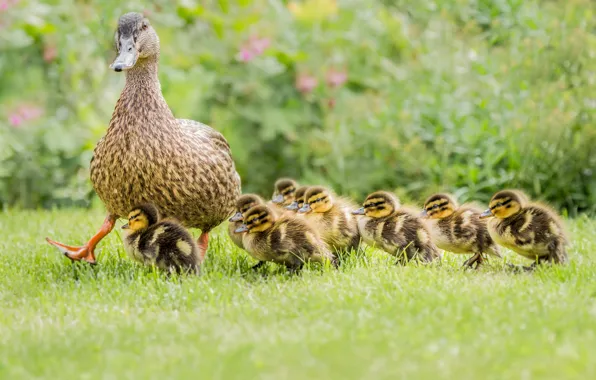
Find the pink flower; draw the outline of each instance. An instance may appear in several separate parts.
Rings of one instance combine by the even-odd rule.
[[[20,0],[0,0],[0,12],[6,11],[6,10],[10,7],[17,4]]]
[[[20,107],[19,107],[18,111],[24,120],[30,120],[35,119],[41,116],[43,113],[42,109],[38,107],[32,106],[24,105]]]
[[[43,53],[43,60],[49,63],[53,61],[54,61],[57,56],[57,50],[56,46],[52,45],[45,45]]]
[[[251,46],[253,52],[258,55],[262,54],[270,45],[270,39],[265,37],[265,38],[252,37],[250,41],[249,40],[250,48]]]
[[[23,122],[23,118],[18,113],[14,113],[10,115],[9,116],[8,120],[10,124],[10,125],[16,128],[20,127],[20,126]]]
[[[252,60],[255,56],[255,54],[250,50],[244,47],[243,47],[237,55],[237,60],[241,61],[242,62],[248,62]]]
[[[39,118],[43,114],[43,110],[39,107],[25,104],[20,106],[8,116],[8,121],[10,125],[16,128],[20,127],[24,123],[31,120]]]
[[[264,53],[264,52],[270,45],[270,39],[265,37],[264,38],[260,38],[256,36],[251,36],[248,41],[244,43],[241,47],[239,52],[237,55],[237,59],[242,62],[248,62],[252,60],[256,57]]]
[[[332,68],[327,72],[326,77],[326,82],[328,86],[332,88],[336,88],[344,84],[347,80],[347,72],[345,71],[338,71]]]
[[[304,73],[298,75],[295,82],[295,86],[299,92],[303,94],[307,94],[313,91],[317,87],[318,83],[317,78]]]

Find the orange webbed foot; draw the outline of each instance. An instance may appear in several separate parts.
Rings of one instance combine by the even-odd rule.
[[[100,229],[85,245],[77,247],[78,246],[71,246],[60,243],[46,237],[47,242],[55,247],[66,256],[73,261],[85,261],[91,264],[95,264],[97,263],[94,252],[96,246],[106,235],[110,233],[114,226],[117,218],[115,215],[110,214],[106,218]]]
[[[91,264],[97,264],[96,259],[94,254],[94,250],[91,250],[89,246],[87,245],[77,247],[73,246],[69,246],[52,240],[46,237],[46,241],[58,249],[62,253],[67,257],[73,261],[79,261],[83,260]]]

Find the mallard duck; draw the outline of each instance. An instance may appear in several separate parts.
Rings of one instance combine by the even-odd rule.
[[[412,261],[430,262],[441,258],[439,251],[431,239],[431,234],[427,228],[414,212],[402,207],[397,196],[382,190],[368,195],[361,208],[352,212],[357,215],[363,215],[358,221],[358,228],[363,239],[367,244],[378,246],[391,255],[398,257],[398,263],[403,264]]]
[[[274,212],[265,205],[259,205],[250,209],[243,216],[244,224],[235,231],[240,233],[247,232],[243,237],[243,246],[253,257],[261,262],[269,261],[284,265],[292,271],[298,271],[306,261],[321,262],[328,260],[335,266],[335,257],[313,228],[304,220],[288,216],[277,218]]]
[[[272,202],[281,206],[287,206],[291,204],[294,200],[296,190],[298,186],[297,182],[290,178],[280,178],[275,182],[274,187],[274,192],[272,198]]]
[[[198,274],[200,266],[198,248],[191,235],[187,230],[174,220],[160,220],[159,213],[156,207],[151,204],[143,204],[134,207],[128,215],[128,223],[122,226],[127,235],[124,241],[127,253],[136,261],[149,265],[155,265],[160,269],[178,273],[187,272]]]
[[[530,268],[540,263],[547,262],[565,264],[568,260],[566,249],[567,240],[562,221],[557,214],[546,206],[538,203],[530,203],[528,196],[518,190],[502,190],[493,195],[489,203],[489,208],[480,215],[481,218],[490,218],[487,225],[490,235],[495,242],[529,259],[534,260],[534,264]]]
[[[348,251],[358,248],[360,241],[360,236],[357,224],[357,218],[350,212],[355,208],[355,204],[345,198],[337,197],[331,190],[321,186],[314,186],[308,188],[305,193],[303,206],[297,212],[306,214],[306,218],[317,226],[324,241],[335,250],[340,251]]]
[[[202,232],[198,242],[201,260],[207,251],[209,232],[231,215],[236,200],[240,193],[240,177],[236,171],[228,143],[220,133],[205,125],[194,121],[175,118],[163,97],[158,77],[159,39],[149,20],[138,13],[126,13],[119,20],[116,36],[117,57],[110,67],[117,72],[125,71],[126,83],[116,106],[106,134],[97,144],[90,164],[90,176],[94,189],[106,207],[108,214],[99,232],[81,247],[68,246],[49,239],[46,240],[72,259],[95,263],[94,249],[100,240],[111,232],[117,219],[125,215],[136,204],[147,202],[155,204],[165,217],[174,217],[187,227],[201,228]]]
[[[499,248],[491,238],[484,221],[479,218],[482,211],[470,206],[460,206],[450,194],[434,194],[426,200],[421,216],[428,219],[433,242],[438,248],[455,253],[474,255],[463,264],[467,267],[480,266],[485,258],[483,254],[487,253],[500,258]]]
[[[296,191],[294,197],[294,201],[290,204],[284,207],[287,209],[293,211],[297,213],[298,210],[303,207],[304,203],[304,198],[305,194],[309,187],[307,186],[300,186]]]

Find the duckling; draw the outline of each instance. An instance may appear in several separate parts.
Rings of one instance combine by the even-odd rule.
[[[322,262],[329,260],[335,267],[336,263],[334,256],[313,228],[304,220],[286,216],[278,218],[272,210],[267,205],[257,205],[246,212],[243,216],[244,224],[238,228],[236,232],[247,232],[243,237],[243,244],[246,250],[256,259],[262,262],[269,261],[284,265],[292,271],[301,269],[305,261]]]
[[[125,73],[126,83],[116,104],[107,132],[96,144],[90,166],[90,176],[93,187],[107,209],[107,215],[102,226],[96,234],[82,246],[71,246],[46,238],[48,242],[71,259],[96,263],[94,251],[98,243],[113,230],[117,219],[124,216],[137,204],[150,201],[157,206],[164,216],[174,217],[187,227],[200,228],[202,232],[198,240],[199,253],[203,259],[208,248],[209,232],[228,218],[241,191],[241,182],[233,160],[229,144],[222,134],[206,125],[192,120],[175,118],[162,93],[158,73],[160,50],[159,37],[147,18],[139,13],[130,12],[120,16],[115,36],[117,56],[110,68],[117,72]]]
[[[153,204],[141,204],[133,208],[128,215],[128,223],[122,226],[127,235],[124,241],[125,248],[130,257],[139,262],[150,265],[156,265],[159,269],[180,273],[186,270],[199,275],[200,261],[199,250],[190,233],[173,219],[160,221],[159,212]]]
[[[305,193],[303,205],[297,212],[306,214],[306,218],[320,229],[321,235],[324,241],[334,250],[347,251],[358,248],[360,241],[360,235],[358,230],[357,219],[351,212],[356,206],[349,200],[335,196],[329,189],[321,186],[314,186],[308,188]]]
[[[557,214],[546,206],[536,203],[530,203],[528,195],[518,190],[502,190],[493,195],[489,203],[489,208],[481,214],[479,218],[490,218],[487,225],[490,235],[495,242],[529,259],[535,260],[533,264],[525,269],[532,269],[538,264],[545,262],[563,264],[568,261],[568,256],[566,251],[567,239],[562,222]]]
[[[284,207],[287,209],[293,211],[297,213],[299,209],[303,207],[304,203],[304,198],[305,194],[309,187],[307,186],[301,186],[296,190],[294,200],[290,205]],[[300,214],[295,214],[298,215]]]
[[[397,257],[399,264],[404,264],[415,259],[422,262],[430,262],[441,257],[438,249],[432,241],[430,232],[424,224],[415,213],[401,207],[399,200],[395,195],[381,190],[368,195],[361,208],[352,212],[357,215],[364,215],[358,221],[358,227],[363,240],[370,245],[377,245],[388,253]]]
[[[243,233],[236,233],[235,230],[239,228],[243,223],[243,214],[247,212],[251,208],[257,205],[265,204],[264,200],[259,196],[255,194],[245,194],[240,196],[236,202],[236,208],[237,212],[229,219],[228,229],[228,233],[235,245],[242,249],[245,249],[242,243]]]
[[[460,207],[452,196],[448,194],[434,194],[426,200],[421,216],[428,219],[431,233],[432,240],[438,248],[452,252],[464,254],[469,253],[474,255],[465,262],[464,266],[469,267],[481,265],[485,258],[485,253],[501,258],[499,249],[490,236],[485,222],[479,218],[481,211],[470,206],[464,206]]]
[[[296,181],[290,178],[280,178],[275,182],[274,187],[274,192],[272,198],[272,202],[281,206],[288,206],[294,201],[296,189],[297,189],[298,185]]]

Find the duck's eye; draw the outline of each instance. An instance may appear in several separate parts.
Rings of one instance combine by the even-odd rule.
[[[144,21],[141,27],[141,30],[147,30],[148,26],[148,24],[145,20],[145,23]]]
[[[435,209],[438,209],[439,207],[438,203],[437,205],[435,205],[431,208]]]

